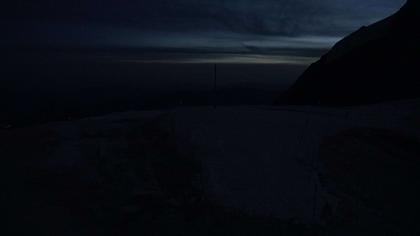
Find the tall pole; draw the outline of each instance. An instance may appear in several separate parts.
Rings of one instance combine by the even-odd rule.
[[[213,83],[214,81],[213,88],[213,107],[216,108],[217,98],[217,64],[214,64],[214,79]]]

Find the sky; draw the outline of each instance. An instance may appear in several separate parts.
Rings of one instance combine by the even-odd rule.
[[[401,0],[127,0],[123,1],[107,0],[17,0],[7,3],[2,3],[0,10],[0,23],[7,33],[0,36],[0,48],[27,48],[45,50],[85,50],[98,51],[111,50],[116,55],[120,55],[125,60],[160,60],[159,54],[167,58],[168,53],[176,53],[180,55],[201,55],[196,61],[220,60],[220,55],[234,55],[229,60],[238,61],[241,55],[254,55],[254,59],[262,55],[267,57],[261,61],[273,60],[301,62],[305,63],[316,58],[344,36],[364,25],[368,25],[397,11],[405,1]],[[178,60],[194,61],[190,57],[180,56]],[[138,58],[139,53],[144,57]],[[129,51],[130,57],[126,57]]]

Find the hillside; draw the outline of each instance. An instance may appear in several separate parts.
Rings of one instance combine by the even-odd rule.
[[[420,62],[418,55],[420,48],[418,41],[420,37],[420,29],[414,26],[420,19],[420,9],[418,1],[410,0],[396,13],[388,18],[367,27],[363,27],[339,42],[324,56],[305,71],[291,88],[277,99],[277,104],[308,104],[331,105],[349,105],[373,103],[418,97],[420,89],[419,70]]]

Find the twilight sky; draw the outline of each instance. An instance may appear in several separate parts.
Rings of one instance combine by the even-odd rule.
[[[402,0],[127,0],[123,1],[107,0],[16,0],[2,5],[0,11],[0,23],[7,33],[0,36],[0,47],[19,48],[23,47],[49,49],[59,49],[120,50],[145,53],[151,57],[157,52],[172,53],[224,53],[270,55],[274,57],[294,57],[298,60],[315,57],[330,47],[340,38],[364,25],[370,24],[395,12],[406,1]]]

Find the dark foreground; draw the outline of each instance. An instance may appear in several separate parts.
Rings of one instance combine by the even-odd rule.
[[[204,107],[143,112],[133,112],[20,128],[4,129],[0,131],[3,183],[2,198],[6,223],[2,230],[5,235],[237,235],[418,235],[417,215],[420,208],[418,190],[420,145],[419,100],[340,109],[309,107],[236,107],[216,108]]]

